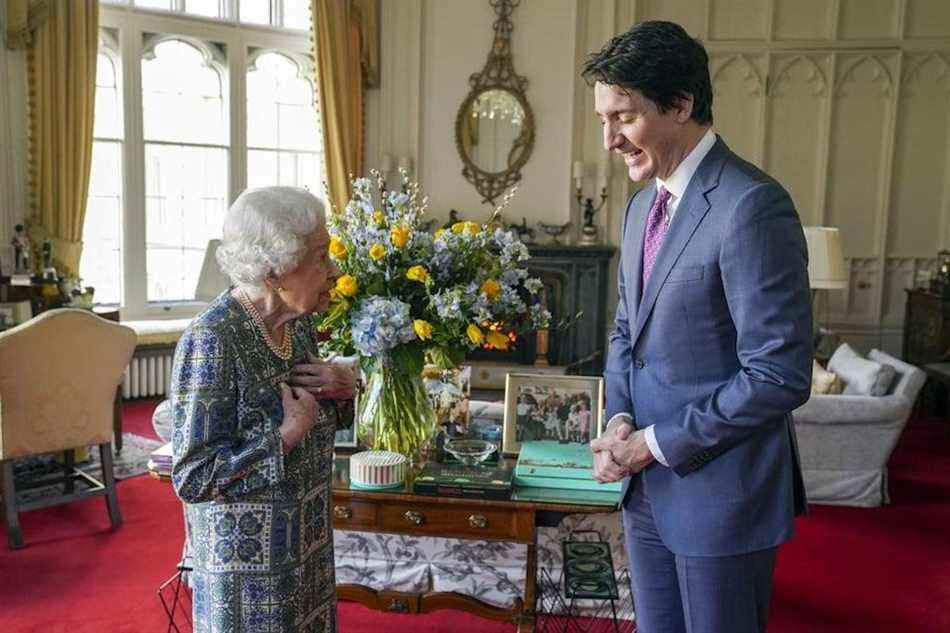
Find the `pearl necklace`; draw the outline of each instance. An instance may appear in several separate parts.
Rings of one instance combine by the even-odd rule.
[[[266,326],[263,318],[245,291],[242,288],[238,293],[238,301],[244,308],[263,336],[266,344],[271,351],[282,360],[287,361],[292,357],[293,349],[293,342],[290,324],[285,324],[284,329],[284,333],[282,342],[279,346],[274,343]]]

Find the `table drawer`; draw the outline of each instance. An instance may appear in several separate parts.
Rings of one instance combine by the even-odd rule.
[[[461,538],[481,538],[515,540],[531,539],[530,530],[526,535],[514,512],[475,506],[454,505],[440,507],[417,504],[388,504],[379,506],[379,530],[384,531]]]
[[[334,528],[344,529],[371,528],[376,525],[377,515],[377,508],[376,504],[348,499],[334,501],[331,508],[331,516]]]

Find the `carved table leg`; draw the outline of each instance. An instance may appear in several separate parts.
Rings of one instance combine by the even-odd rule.
[[[535,525],[532,542],[527,544],[526,561],[525,595],[524,599],[523,612],[518,624],[518,633],[534,633],[536,629],[537,575],[537,528]]]

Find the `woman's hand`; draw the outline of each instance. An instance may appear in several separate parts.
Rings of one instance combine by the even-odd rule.
[[[356,375],[351,367],[321,360],[308,352],[308,363],[301,363],[293,367],[290,383],[296,387],[305,389],[317,399],[350,400],[355,397],[356,389]]]
[[[281,388],[284,416],[283,421],[279,429],[284,445],[285,454],[302,441],[315,425],[318,406],[316,399],[307,390],[300,387],[290,387],[285,383],[281,383]]]

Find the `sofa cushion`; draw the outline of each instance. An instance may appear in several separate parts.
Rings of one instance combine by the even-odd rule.
[[[845,342],[835,352],[828,364],[828,370],[836,374],[841,378],[845,385],[843,394],[850,395],[883,396],[888,392],[896,374],[894,367],[866,359],[859,354]]]
[[[842,380],[835,373],[825,370],[817,361],[813,361],[813,366],[811,388],[811,395],[836,395],[842,393],[844,386]]]

